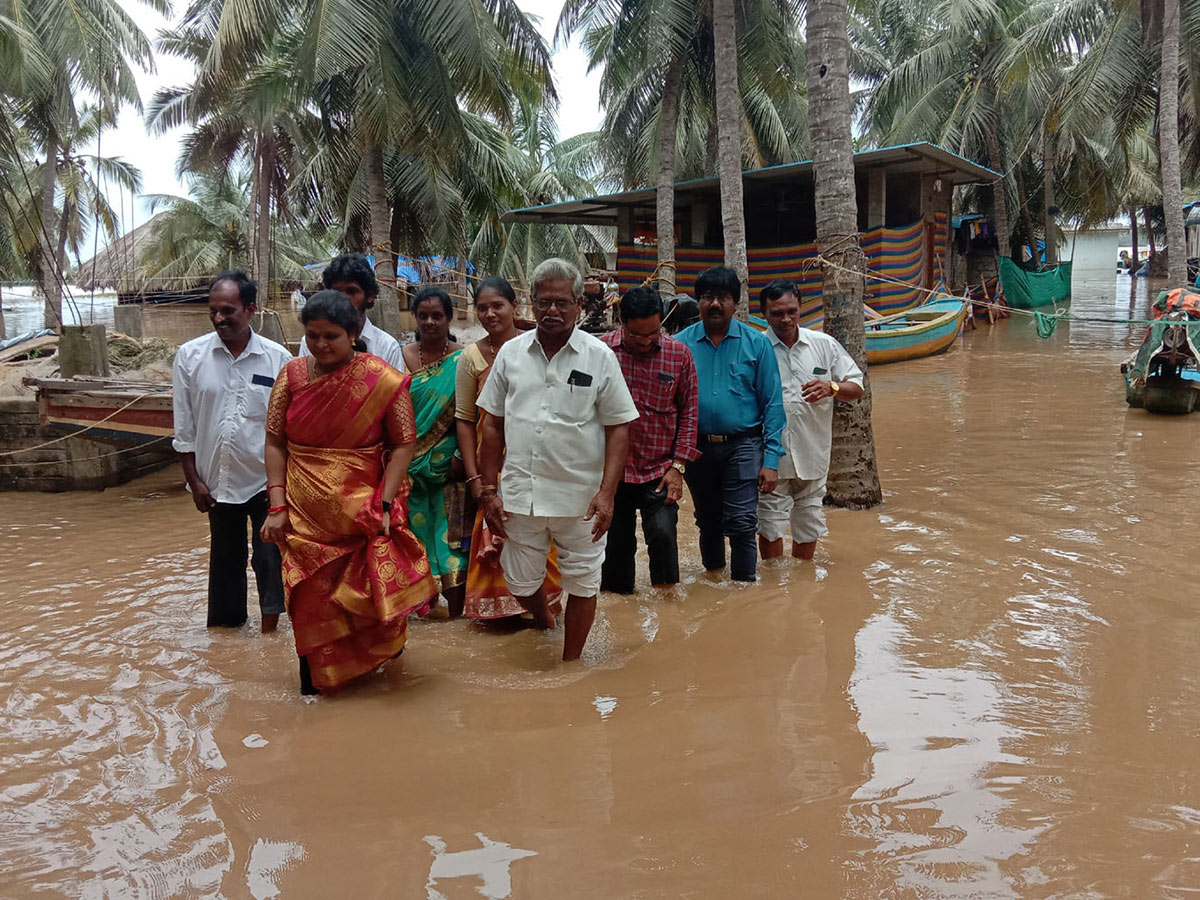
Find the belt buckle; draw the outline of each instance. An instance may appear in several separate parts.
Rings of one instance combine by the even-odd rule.
[[[727,438],[725,435],[717,434],[711,434],[706,436],[709,443],[720,443],[725,442]]]

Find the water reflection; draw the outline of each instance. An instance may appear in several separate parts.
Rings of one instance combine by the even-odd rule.
[[[992,766],[1020,766],[1027,761],[1005,750],[1015,733],[1006,713],[1002,679],[980,668],[944,668],[907,659],[914,643],[910,631],[889,612],[871,618],[856,636],[857,664],[848,690],[859,714],[859,725],[873,746],[869,779],[856,790],[847,811],[850,830],[871,840],[874,847],[863,856],[876,881],[910,889],[918,896],[961,897],[1018,897],[1001,872],[1000,862],[1018,855],[1046,826],[1014,827],[1001,820],[1021,777],[989,778]]]
[[[446,842],[438,835],[428,835],[424,839],[433,849],[434,860],[430,867],[427,885],[427,900],[446,900],[446,895],[439,890],[440,882],[453,879],[469,877],[480,881],[475,887],[476,892],[489,900],[504,900],[510,896],[512,891],[510,865],[517,860],[538,855],[533,851],[515,848],[506,843],[492,840],[480,832],[475,837],[483,844],[481,849],[448,852]]]

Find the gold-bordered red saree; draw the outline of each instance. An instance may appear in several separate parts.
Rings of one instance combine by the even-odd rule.
[[[398,655],[405,646],[409,613],[424,611],[437,591],[423,547],[408,528],[404,497],[395,498],[388,537],[378,534],[382,524],[381,496],[386,447],[412,443],[417,439],[407,378],[372,354],[360,353],[337,371],[309,380],[307,358],[292,360],[279,375],[271,396],[267,429],[287,439],[288,457],[286,487],[290,525],[282,549],[284,586],[298,653],[307,659],[314,687],[326,690],[338,687]]]

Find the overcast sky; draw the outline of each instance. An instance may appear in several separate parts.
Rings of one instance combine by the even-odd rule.
[[[140,168],[143,180],[143,193],[183,194],[185,189],[175,176],[175,166],[182,129],[165,136],[148,136],[140,115],[132,108],[121,113],[117,128],[104,134],[101,149],[104,156],[118,156]],[[598,104],[598,73],[587,75],[585,56],[576,44],[554,53],[554,74],[561,99],[558,117],[561,138],[598,128],[601,116]],[[189,83],[192,72],[190,66],[170,56],[157,55],[156,71],[139,76],[139,87],[143,102],[147,102],[158,88]],[[518,0],[519,7],[541,20],[541,27],[548,41],[552,39],[562,0]],[[167,22],[164,18],[137,0],[119,0],[152,40]],[[135,225],[143,222],[148,214],[143,203],[139,205]],[[185,5],[177,0],[176,7],[181,8]],[[115,206],[118,198],[110,195]]]

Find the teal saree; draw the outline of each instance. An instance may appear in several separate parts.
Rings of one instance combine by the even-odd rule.
[[[460,481],[451,481],[450,468],[457,446],[455,418],[455,396],[457,365],[462,352],[460,350],[413,373],[410,390],[416,423],[417,440],[413,459],[408,470],[411,486],[408,500],[410,528],[425,547],[433,576],[438,580],[443,592],[465,583],[471,532],[464,528],[465,485]]]

